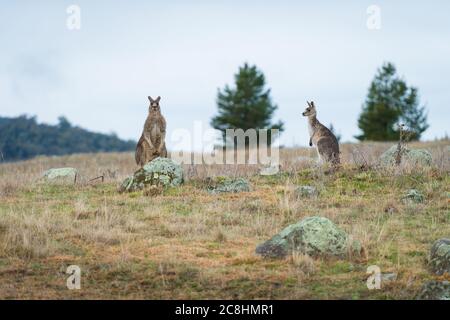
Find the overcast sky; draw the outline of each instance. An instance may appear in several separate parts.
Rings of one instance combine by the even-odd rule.
[[[319,120],[327,126],[331,121],[346,142],[359,132],[356,122],[370,82],[379,66],[385,61],[392,61],[408,84],[418,87],[422,103],[427,106],[430,127],[423,136],[424,141],[447,134],[450,111],[450,1],[442,1],[347,1],[244,1],[121,1],[45,1],[0,1],[0,116],[37,115],[39,122],[56,123],[58,116],[63,115],[76,125],[99,132],[115,132],[122,138],[138,139],[148,112],[148,95],[161,96],[161,107],[168,124],[167,144],[170,149],[177,145],[170,139],[173,131],[182,128],[193,131],[195,121],[201,121],[205,131],[216,110],[215,101],[218,88],[231,83],[238,67],[245,62],[255,64],[264,72],[274,100],[279,107],[274,120],[283,119],[286,129],[280,140],[285,145],[307,145],[309,139],[306,120],[300,116],[308,99],[316,102]],[[67,7],[77,4],[81,10],[81,30],[67,29]],[[367,8],[375,3],[381,10],[381,29],[369,29]]]

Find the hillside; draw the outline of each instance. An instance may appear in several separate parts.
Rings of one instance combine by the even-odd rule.
[[[23,162],[0,164],[0,298],[115,299],[217,299],[413,299],[426,280],[446,278],[434,276],[429,270],[425,259],[434,240],[450,236],[449,188],[450,184],[449,141],[412,144],[428,149],[433,156],[433,164],[430,168],[389,170],[375,166],[378,156],[390,146],[384,143],[348,144],[342,146],[343,167],[336,173],[327,174],[313,163],[306,161],[307,157],[315,157],[315,151],[309,148],[281,150],[282,172],[274,176],[259,176],[257,166],[184,165],[186,180],[182,186],[166,189],[162,194],[151,197],[142,192],[118,194],[117,185],[136,168],[132,153],[84,154],[56,157],[40,157]],[[255,247],[285,227],[306,217],[317,215],[326,217],[362,243],[365,254],[360,258],[333,259],[321,258],[305,259],[294,256],[281,260],[263,259],[255,254]],[[208,177],[233,176],[246,177],[252,185],[252,191],[234,194],[211,194],[206,191]],[[42,172],[50,167],[77,167],[82,177],[73,185],[50,185],[39,182]],[[366,285],[366,270],[369,265],[378,265],[383,273],[396,275],[396,279],[385,284],[378,290],[369,290]],[[81,269],[81,290],[66,289],[66,267],[77,264]],[[319,189],[319,196],[311,198],[298,198],[293,191],[298,185],[311,185]],[[418,189],[424,196],[424,202],[415,204],[402,202],[402,197],[409,188]],[[88,181],[98,175],[105,175],[105,180]]]
[[[41,124],[37,123],[36,117],[28,117],[24,115],[14,118],[10,118],[0,117],[0,161],[11,161],[28,159],[40,155],[62,155],[78,153],[98,152],[129,151],[135,149],[135,142],[131,141],[123,141],[113,134],[109,135],[91,132],[76,126],[71,125],[69,121],[63,117],[59,117],[59,124],[55,125]]]

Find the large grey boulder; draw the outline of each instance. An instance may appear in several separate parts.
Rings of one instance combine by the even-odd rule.
[[[430,152],[424,149],[410,149],[404,146],[402,146],[400,154],[401,154],[401,163],[410,165],[415,166],[419,165],[424,166],[430,166],[432,163],[432,156]],[[397,145],[393,145],[380,156],[380,163],[383,165],[395,165],[398,151],[397,150]]]
[[[450,239],[443,238],[435,241],[430,250],[429,259],[429,264],[433,272],[438,275],[442,275],[446,273],[450,274]]]
[[[344,257],[349,251],[349,250],[359,254],[361,250],[361,244],[357,241],[350,243],[348,235],[327,218],[318,216],[312,216],[304,219],[295,224],[290,225],[267,241],[257,246],[256,253],[267,258],[283,258],[291,254],[295,251],[303,253],[313,257],[316,256],[327,256]]]
[[[226,177],[218,177],[214,183],[210,186],[208,191],[213,194],[224,193],[231,193],[246,192],[251,190],[250,184],[246,179],[240,178],[234,179]]]
[[[416,299],[421,300],[450,300],[450,281],[438,281],[432,280],[434,281],[429,281],[424,284],[416,298]]]
[[[141,190],[148,186],[161,186],[165,187],[172,186],[179,186],[183,181],[183,171],[182,167],[171,159],[158,157],[153,160],[140,169],[135,172],[134,175],[129,177],[124,180],[119,188],[120,192]]]
[[[50,183],[75,183],[78,173],[77,169],[69,167],[65,167],[67,168],[53,168],[48,170],[43,173],[43,180]]]

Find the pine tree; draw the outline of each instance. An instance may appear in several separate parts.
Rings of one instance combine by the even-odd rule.
[[[254,66],[249,66],[246,62],[239,70],[235,77],[235,88],[230,88],[227,84],[223,90],[218,89],[217,101],[218,113],[211,121],[211,126],[216,129],[221,131],[225,141],[226,129],[242,129],[245,131],[248,129],[276,129],[283,132],[283,123],[280,121],[274,124],[270,121],[278,107],[272,101],[270,94],[270,89],[266,89],[266,83],[264,74]],[[270,142],[270,130],[268,136],[268,142]]]
[[[387,141],[398,140],[399,134],[398,124],[402,123],[407,127],[410,132],[411,140],[418,140],[423,132],[429,127],[427,123],[427,117],[425,111],[425,107],[420,106],[418,92],[417,88],[412,87],[408,87],[405,81],[396,75],[396,67],[391,63],[385,63],[378,71],[371,84],[369,90],[363,109],[358,121],[358,125],[363,133],[355,138],[360,140]]]

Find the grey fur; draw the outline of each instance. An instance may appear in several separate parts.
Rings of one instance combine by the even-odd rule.
[[[311,146],[315,145],[320,159],[322,159],[325,161],[334,165],[340,165],[340,159],[339,144],[334,134],[326,127],[317,120],[316,115],[316,108],[313,101],[307,102],[308,106],[302,114],[303,116],[308,117],[308,121],[310,137],[309,144]]]
[[[159,95],[155,100],[148,96],[150,103],[148,116],[144,125],[144,129],[136,148],[135,159],[137,164],[142,167],[149,162],[158,157],[167,157],[167,152],[165,144],[166,126],[166,122],[161,113],[159,103],[160,99]]]

